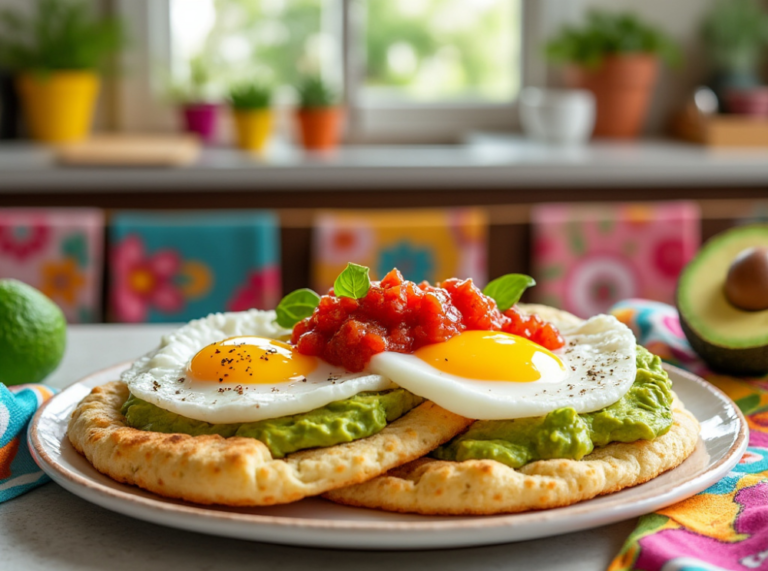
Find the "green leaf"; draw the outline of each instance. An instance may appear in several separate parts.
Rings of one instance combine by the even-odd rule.
[[[760,403],[760,396],[757,394],[753,394],[746,397],[736,400],[735,403],[740,409],[744,414],[750,414],[754,412],[754,409],[758,407]]]
[[[303,319],[310,316],[318,305],[320,301],[320,296],[312,290],[304,288],[294,291],[283,298],[276,308],[276,321],[279,326],[286,328],[291,328]]]
[[[507,274],[492,281],[484,288],[483,293],[496,301],[499,310],[503,312],[510,308],[517,303],[526,289],[536,284],[535,280],[531,277],[523,274]]]
[[[334,292],[337,297],[346,297],[354,299],[359,299],[365,296],[370,288],[371,283],[370,280],[368,267],[352,263],[348,263],[347,267],[344,269],[334,282]]]

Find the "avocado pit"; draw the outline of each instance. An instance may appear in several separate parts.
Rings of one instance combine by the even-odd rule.
[[[724,287],[726,297],[731,304],[740,309],[748,311],[759,311],[768,309],[768,247],[751,247],[740,252],[729,268]]]

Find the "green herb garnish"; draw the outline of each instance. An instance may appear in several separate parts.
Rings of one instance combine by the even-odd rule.
[[[338,297],[346,297],[354,299],[359,299],[365,296],[370,288],[371,284],[368,267],[348,262],[347,266],[336,279],[334,283],[334,294]]]
[[[503,312],[509,309],[517,303],[526,289],[536,284],[535,280],[531,277],[523,274],[507,274],[492,281],[484,288],[483,293],[487,296],[492,298],[497,304],[499,310]]]
[[[276,321],[279,326],[286,328],[292,328],[301,320],[311,315],[320,302],[320,296],[315,292],[307,288],[303,288],[290,293],[281,300],[276,309]]]

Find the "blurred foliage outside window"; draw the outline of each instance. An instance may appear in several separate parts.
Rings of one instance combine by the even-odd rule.
[[[520,81],[521,0],[357,0],[361,19],[362,45],[355,57],[364,64],[361,95],[364,102],[384,103],[461,101],[491,103],[510,101],[516,96]],[[171,0],[171,19],[173,64],[172,75],[175,84],[188,82],[193,69],[201,65],[206,68],[208,85],[204,88],[210,98],[222,97],[233,83],[252,78],[275,85],[279,92],[299,83],[301,76],[321,71],[340,88],[342,63],[340,29],[342,2],[338,0]]]
[[[195,68],[201,66],[206,69],[207,85],[205,90],[209,98],[221,97],[234,84],[253,79],[279,87],[295,85],[303,74],[316,72],[320,65],[319,58],[333,48],[335,40],[322,32],[323,0],[171,0],[172,64],[173,83],[177,85],[188,83]]]
[[[441,102],[456,100],[502,102],[512,100],[519,90],[521,70],[520,55],[521,27],[521,9],[519,0],[361,0],[366,13],[364,28],[366,55],[363,97],[376,102],[399,101]]]

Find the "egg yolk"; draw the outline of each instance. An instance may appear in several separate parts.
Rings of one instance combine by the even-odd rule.
[[[565,376],[565,367],[560,359],[549,350],[523,337],[502,332],[484,331],[466,331],[444,342],[425,346],[415,351],[414,355],[438,370],[459,377],[486,381],[531,382],[546,378],[546,380],[559,381]]]
[[[286,343],[261,337],[240,336],[226,339],[207,346],[198,352],[191,361],[187,370],[189,376],[196,380],[223,383],[252,384],[278,384],[302,379],[311,373],[317,366],[317,358],[299,354],[294,348]]]

